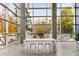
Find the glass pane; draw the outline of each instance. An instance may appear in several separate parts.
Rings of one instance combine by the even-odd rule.
[[[16,7],[13,3],[9,3],[8,6],[8,8],[16,14]]]
[[[7,37],[8,44],[14,43],[17,39],[17,38],[16,34],[20,32],[16,29],[19,28],[17,24],[16,26],[16,23],[14,21],[10,21],[9,23],[8,21],[8,35],[7,33],[8,39]]]
[[[67,15],[71,16],[76,14],[75,13],[74,9],[70,8],[72,9],[66,8],[67,9],[63,8],[65,9],[61,9],[61,16],[69,16]]]
[[[70,3],[63,3],[62,2],[61,7],[74,7],[74,4]]]
[[[74,9],[76,10],[76,16],[79,16],[79,8]]]
[[[1,19],[0,20],[0,48],[4,46],[5,46],[5,40],[6,40],[5,36],[6,32],[4,31],[6,31],[5,27],[6,29],[5,25],[5,21]]]
[[[33,10],[28,10],[30,16],[33,16]]]
[[[47,17],[46,22],[48,23],[46,24],[51,24],[52,26],[52,18],[51,17]]]
[[[32,16],[30,19],[30,24],[33,24],[34,22],[34,20]]]
[[[21,8],[20,7],[20,3],[15,3],[17,7]]]
[[[34,16],[46,16],[46,10],[44,9],[40,9],[42,10],[34,10]]]
[[[57,3],[57,7],[61,7],[61,4],[59,3]]]
[[[64,33],[68,34],[73,32],[74,26],[72,25],[64,24],[66,25],[61,25],[61,31],[64,35]]]
[[[43,3],[34,3],[34,5],[33,3],[34,7],[41,8],[43,7],[44,8],[49,4]]]
[[[60,41],[74,41],[75,39],[74,40],[75,37],[75,33],[74,35],[75,31],[75,24],[74,26],[75,22],[75,15],[74,17],[75,13],[75,9],[74,8],[75,4],[67,3],[63,3],[61,4],[57,4],[57,7],[62,7],[59,9],[57,9],[57,17],[58,15],[57,20],[57,40]]]
[[[57,33],[58,35],[61,31],[61,25],[59,23],[57,26]]]
[[[5,39],[2,35],[2,37],[0,37],[0,48],[3,47],[4,47],[5,43]],[[1,36],[1,35],[0,34],[0,36]]]
[[[20,24],[19,20],[17,23],[17,19],[19,19],[17,16],[17,18],[12,14],[14,13],[11,13],[8,9],[3,7],[3,6],[0,5],[0,48],[2,46],[6,46],[6,42],[5,44],[6,41],[9,45],[10,44],[16,41],[17,40],[16,33],[17,35],[17,31],[20,32],[17,30],[17,26],[18,26],[16,23]],[[14,12],[16,12],[15,7],[12,3],[8,4],[3,4],[12,10]],[[2,18],[3,18],[3,19],[2,20]],[[5,20],[6,20],[6,21],[5,22]]]
[[[75,23],[78,24],[79,24],[79,17],[76,17]]]
[[[26,33],[28,33],[26,36],[27,36],[27,38],[52,38],[52,34],[51,34],[52,32],[51,31],[52,31],[52,27],[51,24],[52,24],[51,15],[53,14],[51,12],[52,10],[51,9],[46,9],[46,8],[51,7],[51,4],[47,4],[47,3],[34,3],[29,5],[32,8],[34,7],[34,8],[39,8],[39,9],[29,9],[29,10],[31,13],[30,14],[31,16],[34,16],[30,18],[31,21],[30,21],[31,23],[28,26],[31,27],[31,30],[28,30]],[[34,12],[34,15],[32,15],[33,13]],[[45,8],[43,9],[43,8]],[[34,11],[32,12],[32,11]],[[48,17],[48,16],[50,16]],[[29,32],[29,33],[28,32]]]
[[[0,17],[4,19],[6,18],[6,9],[0,5]]]
[[[12,34],[17,32],[17,27],[16,23],[12,22],[13,23],[9,22],[8,23],[8,33],[11,33]]]
[[[57,9],[57,16],[61,16],[61,9]]]
[[[56,22],[56,24],[60,24],[61,26],[61,17],[57,17]]]
[[[34,18],[30,18],[33,25],[34,24],[41,24],[41,22],[44,22],[46,24],[52,24],[52,22],[51,17],[46,17],[48,18],[44,17],[36,17],[33,19]]]
[[[5,33],[5,21],[1,19],[0,20],[0,33],[1,35]]]
[[[79,7],[79,3],[76,3],[76,7]]]
[[[61,41],[74,41],[75,39],[74,38],[75,34],[74,33],[74,25],[69,25],[65,24],[67,25],[61,25],[61,34],[58,35],[58,40]]]
[[[53,11],[51,9],[47,9],[46,13],[47,11],[47,16],[51,16],[53,14],[51,12]]]
[[[75,25],[75,31],[79,33],[79,25]]]
[[[8,44],[14,43],[17,39],[16,36],[16,34],[10,34],[9,32],[8,37]]]
[[[31,3],[29,3],[29,8],[32,8],[33,6],[33,4]]]
[[[74,24],[74,17],[61,17],[61,24],[63,25],[68,24],[72,24],[70,25]]]
[[[12,22],[16,22],[15,23],[17,22],[16,17],[13,15],[14,14],[8,11],[8,20]]]
[[[41,24],[43,21],[46,25],[46,17],[35,17],[34,19],[34,23],[32,24]]]
[[[48,37],[47,35],[51,33],[51,25],[43,24],[36,24],[38,25],[34,25],[32,28],[32,32],[37,34],[37,36],[38,34],[40,38],[48,38],[46,37],[50,38],[50,36]],[[44,37],[44,35],[45,35],[45,36]]]

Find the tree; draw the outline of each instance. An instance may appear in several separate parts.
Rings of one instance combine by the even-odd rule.
[[[60,33],[61,29],[61,24],[60,26],[61,22],[61,18],[59,17],[58,16],[56,21],[57,25],[57,33]]]
[[[31,24],[31,22],[30,18],[26,18],[26,30],[28,31],[32,31],[32,30],[29,24]]]
[[[11,22],[8,22],[8,29],[9,33],[16,33],[17,31],[17,26],[15,22],[12,20],[14,20],[13,16],[9,16],[9,21]]]
[[[51,26],[45,22],[40,22],[42,23],[39,23],[33,26],[33,32],[37,33],[40,37],[43,37],[45,33],[50,33],[51,31]]]
[[[2,17],[0,17],[0,34],[3,33],[3,26]]]
[[[64,9],[62,9],[61,14],[61,31],[62,33],[71,34],[73,33],[73,24],[72,26],[73,23],[73,19],[75,18],[71,17],[68,16],[70,16],[74,15],[73,14],[72,8],[68,9],[67,7]]]

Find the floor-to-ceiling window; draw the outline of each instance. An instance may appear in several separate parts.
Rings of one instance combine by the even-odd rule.
[[[79,41],[79,3],[76,3],[75,6],[75,30],[76,36],[75,34],[76,39],[75,37],[76,41]]]
[[[52,25],[52,19],[51,19],[51,14],[53,14],[51,13],[51,5],[47,3],[30,3],[30,4],[28,4],[28,7],[27,10],[28,10],[29,16],[31,17],[28,19],[28,21],[27,21],[27,25],[26,24],[27,28],[26,29],[27,30],[26,33],[29,33],[30,36],[27,35],[27,37],[26,38],[52,38],[52,34],[51,33],[52,33],[52,30],[51,30],[52,29],[52,26],[51,25]],[[27,26],[28,25],[28,26]]]
[[[51,25],[52,23],[53,18],[52,20],[51,17],[52,12],[51,9],[52,11],[51,4],[43,3],[30,3],[29,5],[28,3],[28,8],[27,9],[29,14],[29,18],[27,19],[30,20],[26,22],[28,22],[27,25],[28,25],[26,30],[27,30],[29,31],[25,33],[29,33],[29,35],[27,35],[28,38],[30,34],[31,39],[32,38],[34,37],[43,38],[50,38],[51,37],[52,39],[52,35],[50,35],[55,33],[52,33],[53,28],[51,31],[51,29],[53,25]],[[57,3],[57,7],[56,12],[57,10],[57,17],[56,15],[57,20],[56,18],[57,22],[57,40],[61,40],[62,38],[62,41],[74,41],[75,37],[75,3]]]
[[[19,23],[19,8],[20,8],[19,4],[11,3],[6,3],[2,4],[4,3],[0,3],[0,47],[3,47],[13,43],[17,41],[17,35],[20,21]]]
[[[57,4],[57,34],[58,32],[57,36],[57,40],[64,41],[74,41],[74,39],[75,33],[74,35],[75,31],[75,4],[71,3],[59,3],[61,4]]]

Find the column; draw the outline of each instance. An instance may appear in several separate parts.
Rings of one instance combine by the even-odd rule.
[[[56,10],[56,3],[52,3],[52,37],[53,39],[57,39],[57,35],[56,22],[56,13],[57,15]]]
[[[20,35],[21,38],[20,43],[23,43],[23,41],[25,38],[25,28],[26,30],[25,25],[25,9],[26,11],[25,7],[25,3],[21,3],[21,20],[20,24],[21,22],[20,27],[20,31],[21,37]]]
[[[75,30],[76,36],[75,34],[76,40],[77,41],[79,41],[79,3],[75,3]]]

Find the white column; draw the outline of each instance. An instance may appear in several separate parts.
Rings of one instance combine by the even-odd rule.
[[[16,36],[16,40],[20,42],[20,26],[17,26],[17,31]],[[21,10],[19,9],[17,9],[17,15],[20,16],[21,16]],[[21,21],[20,17],[17,17],[16,20],[17,20],[17,24],[21,25],[20,24],[20,19]],[[17,4],[20,8],[20,3],[18,3]]]
[[[6,46],[8,46],[8,39],[9,41],[8,34],[8,23],[9,22],[5,21],[5,28],[6,36],[5,34],[6,42]],[[8,10],[7,9],[5,10],[6,16],[5,14],[5,19],[8,20]],[[8,6],[8,4],[4,4],[7,6]]]

